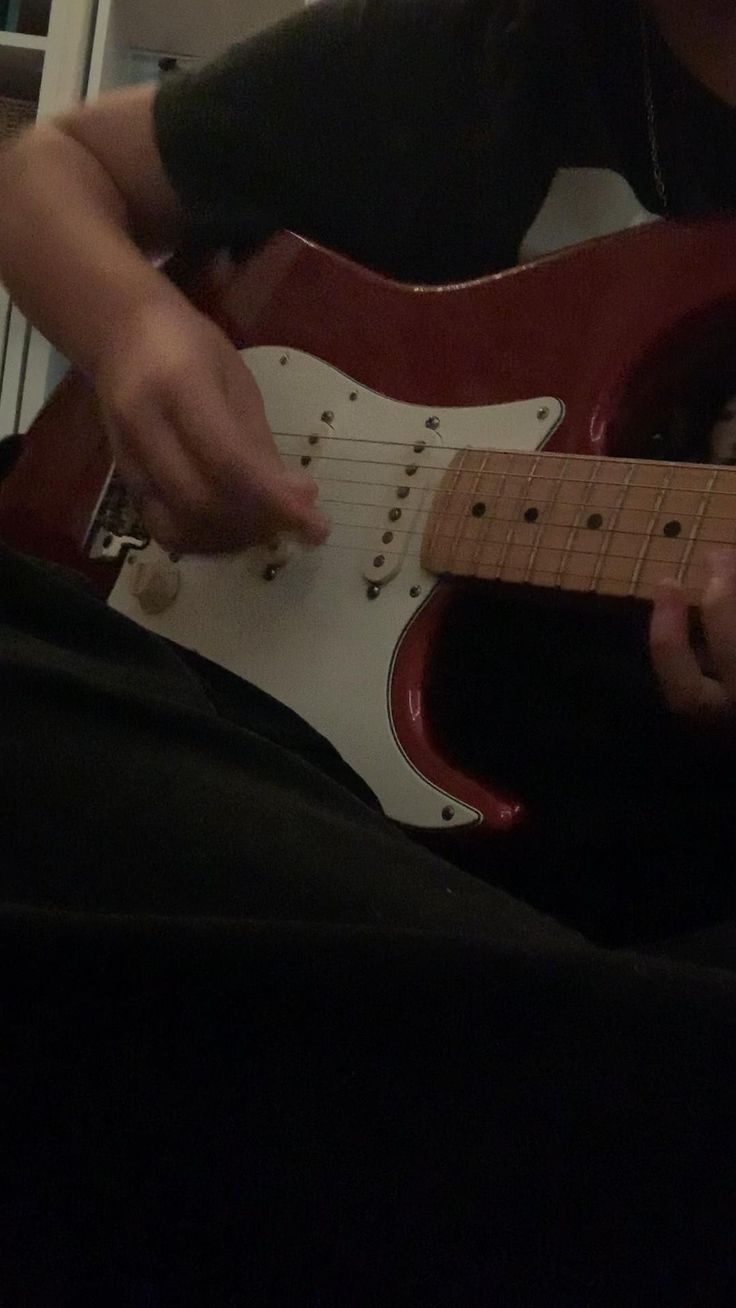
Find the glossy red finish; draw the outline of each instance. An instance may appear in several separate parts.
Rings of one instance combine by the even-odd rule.
[[[412,287],[393,283],[305,242],[284,235],[209,301],[214,313],[233,336],[251,344],[279,343],[311,351],[358,380],[400,400],[432,405],[492,404],[550,393],[563,399],[567,412],[550,448],[611,454],[629,452],[641,424],[656,421],[659,403],[670,394],[699,346],[736,345],[736,224],[730,219],[696,225],[655,223],[555,254],[533,263],[455,287]]]
[[[492,791],[455,765],[445,756],[433,733],[431,717],[425,705],[426,677],[437,632],[451,603],[455,582],[440,581],[430,597],[406,628],[396,650],[391,675],[389,698],[393,729],[407,757],[422,774],[447,793],[450,808],[454,799],[478,810],[481,824],[486,830],[504,830],[516,825],[525,816],[521,802]]]
[[[107,442],[99,417],[93,392],[79,374],[71,373],[66,376],[34,423],[25,440],[23,452],[6,480],[0,484],[0,538],[18,550],[74,568],[86,575],[102,594],[109,592],[115,579],[108,568],[90,563],[83,550],[85,538],[111,465]]]
[[[429,405],[486,405],[545,395],[562,399],[566,414],[549,448],[601,454],[637,454],[643,437],[655,431],[676,393],[705,366],[732,371],[736,353],[736,223],[726,218],[697,224],[656,223],[555,254],[537,262],[456,287],[414,287],[395,284],[285,233],[242,268],[218,264],[189,286],[191,297],[241,344],[274,344],[310,351],[360,382],[394,398]],[[82,563],[81,544],[107,471],[108,458],[91,394],[83,381],[74,377],[48,405],[30,433],[27,451],[0,491],[0,536],[21,548],[83,567],[105,590],[107,574]],[[442,586],[405,633],[396,661],[391,696],[395,726],[405,750],[418,769],[450,792],[481,809],[488,827],[513,823],[521,809],[485,792],[478,800],[478,781],[457,774],[435,745],[423,712],[422,679],[444,604]]]

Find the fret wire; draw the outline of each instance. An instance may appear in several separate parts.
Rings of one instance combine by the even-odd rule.
[[[369,533],[382,529],[383,524],[362,524],[349,521],[333,520],[332,526],[355,531],[363,531]],[[609,550],[606,554],[606,559],[632,561],[632,555],[613,552]],[[592,549],[579,549],[574,552],[582,557],[599,558],[599,551]],[[425,554],[424,549],[410,554],[408,550],[403,557],[420,558]],[[412,537],[420,538],[423,533],[407,529],[403,534]],[[362,545],[348,548],[370,550],[370,542]],[[474,575],[463,566],[463,572],[456,575]],[[445,533],[440,539],[451,540],[452,536]],[[656,560],[656,562],[666,566],[666,560]],[[713,542],[714,548],[718,548],[718,542]],[[694,567],[707,566],[696,563]],[[329,540],[324,544],[330,544]],[[673,569],[673,578],[675,573]]]
[[[501,548],[501,559],[498,560],[498,572],[494,575],[501,578],[501,574],[506,567],[506,557],[509,553],[511,546],[511,539],[516,529],[516,522],[511,518],[511,524],[506,533],[506,538]],[[503,480],[506,484],[507,476]]]
[[[501,497],[506,486],[507,480],[509,480],[509,468],[507,468],[501,477],[501,485],[495,494],[495,502],[498,504],[499,497]],[[503,550],[501,553],[501,561],[498,566],[498,572],[494,575],[500,578],[503,568]],[[509,543],[509,534],[514,528],[510,527],[506,535],[506,544]]]
[[[642,545],[637,558],[629,588],[629,595],[635,595],[644,562],[647,554],[650,549],[653,536],[653,530],[668,490],[671,484],[674,470],[669,470],[667,480],[656,496],[652,515],[649,520]]]
[[[375,509],[379,514],[393,507],[387,504],[379,504],[375,501],[367,500],[334,500],[328,497],[319,499],[319,504],[327,505],[332,504],[340,505],[347,509]],[[705,522],[727,522],[733,524],[733,516],[722,517],[718,514],[709,514]],[[447,513],[440,516],[446,521],[460,517],[467,523],[467,513]],[[635,536],[647,536],[651,533],[635,527],[635,530],[627,531],[624,535]],[[544,522],[539,524],[542,531],[544,527],[569,526],[569,523],[554,523]],[[556,505],[569,505],[573,508],[575,500],[559,500]],[[492,518],[489,522],[512,522],[511,518]],[[712,537],[711,544],[732,544],[736,549],[736,542],[721,542]],[[414,513],[418,514],[422,513],[431,514],[432,509],[414,509]],[[651,532],[652,538],[659,535],[658,531]],[[684,514],[684,517],[695,517],[695,514]],[[443,532],[443,535],[451,535],[451,532]],[[519,525],[519,519],[515,518],[516,525]],[[433,494],[444,493],[434,490]],[[431,490],[431,487],[426,487],[425,490]],[[633,510],[638,513],[643,510]],[[396,528],[400,531],[405,528]],[[360,527],[360,522],[355,524]],[[711,539],[706,537],[706,542]],[[549,505],[554,501],[550,500]]]
[[[440,523],[442,516],[438,510],[436,515],[427,549],[428,554],[431,555],[434,551]],[[452,490],[449,494],[450,498],[454,497],[460,475],[465,451],[462,451],[458,462],[458,466],[454,469],[454,476]],[[438,495],[442,493],[442,477],[437,492]],[[462,520],[462,515],[459,515]]]
[[[363,554],[367,551],[365,544],[358,545],[354,544],[338,543],[332,540],[327,540],[318,549],[332,549],[349,551]],[[711,574],[707,564],[697,562],[692,565],[691,572],[701,574],[703,579],[709,578]],[[408,560],[416,560],[421,562],[422,553],[418,551],[408,551],[401,557]],[[629,555],[609,554],[609,559],[631,561]],[[553,575],[557,570],[551,568],[537,570],[544,575]],[[597,553],[593,551],[579,551],[581,557],[588,555],[592,557],[597,557]],[[587,573],[567,573],[568,576],[584,578],[588,577]],[[453,575],[460,577],[475,575],[464,570]],[[349,528],[352,524],[338,524]],[[493,580],[504,580],[501,578],[493,578]],[[572,587],[563,587],[563,589],[572,589]],[[619,579],[611,578],[611,582]],[[621,598],[628,598],[622,594]],[[531,581],[530,585],[537,584]]]
[[[481,477],[485,474],[489,454],[487,451],[483,456],[480,467],[477,472],[470,497],[471,507],[476,498],[478,493],[478,489]],[[479,534],[479,541],[482,540],[483,528]]]
[[[558,504],[558,499],[561,487],[564,483],[564,474],[569,462],[567,459],[563,463],[560,475],[557,479],[557,483],[551,499],[545,503],[545,508],[549,504],[550,511],[550,515],[556,508]],[[546,523],[542,526],[555,525],[550,523]]]
[[[713,473],[704,492],[696,513],[688,542],[681,562],[676,575],[677,581],[682,582],[689,565],[689,561],[696,543],[697,539],[713,489],[714,484],[718,475],[718,469],[714,469]]]
[[[453,543],[450,549],[450,558],[454,555],[462,538],[462,534],[463,526],[466,521],[466,514],[462,512],[458,515],[458,524],[453,534]],[[464,470],[464,464],[467,452],[463,451],[459,459],[456,479],[453,494],[456,494],[457,483],[461,474]]]
[[[480,553],[485,547],[488,532],[494,520],[493,515],[488,515],[479,532],[476,546],[471,559],[471,576],[475,571],[478,557]],[[484,467],[486,461],[488,456],[484,460]]]
[[[570,552],[573,540],[578,530],[579,520],[582,512],[590,497],[594,477],[597,471],[598,464],[594,464],[590,477],[587,482],[584,500],[575,514],[568,536],[565,548],[561,554],[558,564],[555,585],[561,585],[566,565]]]
[[[557,586],[561,585],[562,566],[565,555],[565,550],[561,551],[557,566],[555,570],[555,576],[554,585]],[[567,541],[567,547],[569,550],[569,545],[571,534],[569,531]],[[573,521],[575,521],[575,514],[573,514]],[[567,463],[565,466],[565,471],[567,468]]]
[[[316,465],[312,474],[317,482],[329,481],[338,484],[365,484],[365,479],[329,476],[319,477],[319,469],[322,463],[331,462],[352,465],[364,463],[373,466],[404,467],[403,463],[383,464],[379,461],[365,460],[354,460],[317,454],[312,456]],[[736,485],[736,471],[727,465],[678,464],[663,461],[657,464],[650,464],[642,460],[628,460],[629,467],[650,467],[668,471],[670,480],[674,471],[700,469],[710,472],[734,472],[733,480]],[[568,463],[591,462],[599,468],[604,464],[623,463],[623,458],[565,455],[555,455],[551,452],[541,451],[537,453],[537,461],[565,459]],[[419,464],[418,469],[443,476],[449,471],[432,464]],[[736,490],[717,489],[711,493],[717,498],[736,497]],[[395,491],[396,482],[384,483],[371,481],[370,485],[383,487]],[[604,484],[611,489],[627,484],[625,482],[609,481]],[[499,451],[476,451],[491,456],[509,452]],[[698,493],[698,488],[692,489],[685,487],[682,492],[694,495]],[[283,457],[296,460],[299,455],[288,453]],[[712,474],[708,483],[708,491],[713,486]],[[441,492],[439,485],[436,492],[452,495],[452,491]],[[550,476],[547,480],[557,482],[560,478]],[[656,490],[655,486],[646,489]],[[464,446],[465,452],[470,451]]]
[[[496,493],[495,498],[496,506],[498,505],[498,501],[504,490],[509,475],[508,464],[503,472],[498,474],[500,481],[499,488]],[[507,455],[507,457],[514,457],[510,455]],[[493,515],[491,515],[491,520],[493,520]]]
[[[630,484],[634,475],[635,466],[633,462],[629,464],[629,470],[621,489],[621,493],[611,515],[612,520],[606,532],[606,537],[600,550],[598,559],[591,582],[591,590],[597,590],[600,582],[602,569],[610,548],[611,540],[616,528],[616,524],[629,490]]]
[[[383,529],[383,523],[374,523],[374,525],[369,525],[369,523],[355,522],[344,522],[339,519],[335,519],[332,523],[332,527],[343,527],[350,531],[361,531],[372,532]],[[599,552],[597,549],[577,549],[576,554],[580,555],[580,559],[597,559]],[[607,551],[607,559],[619,559],[631,562],[631,555],[621,555],[615,552]],[[425,553],[424,548],[410,556],[408,552],[406,557],[412,557],[412,559],[420,559]],[[421,538],[422,531],[408,531],[403,534],[409,536],[414,536],[417,540]],[[370,542],[359,546],[357,544],[355,549],[370,549]],[[717,549],[721,543],[716,540],[712,540],[711,544]],[[465,568],[463,568],[463,576],[472,576],[472,572],[465,572]],[[654,561],[664,565],[667,561],[659,559]],[[440,539],[451,539],[449,535]],[[672,577],[676,576],[675,570],[672,571]],[[700,566],[697,563],[693,566]],[[323,544],[328,544],[327,540]],[[489,548],[487,544],[484,548]],[[676,565],[672,565],[674,569]]]
[[[682,461],[640,458],[628,460],[621,456],[611,455],[604,456],[581,453],[556,451],[544,449],[542,453],[544,458],[549,460],[565,458],[577,462],[599,459],[620,463],[628,462],[638,466],[654,469],[665,467],[677,470],[710,469],[715,465],[702,461]],[[323,438],[325,442],[341,442],[352,445],[359,444],[394,446],[409,451],[414,443],[413,439],[406,439],[399,441],[388,440],[383,437],[372,439],[350,436],[340,436],[334,433]],[[272,430],[272,436],[305,441],[316,432],[284,432]],[[442,450],[449,453],[460,452],[471,447],[465,446],[453,446],[444,444],[435,446],[428,443],[427,448]],[[523,451],[490,450],[489,453],[522,453]],[[394,466],[402,466],[403,461],[398,461]],[[726,468],[731,465],[716,465]],[[293,453],[288,451],[280,451],[284,453]]]
[[[538,543],[541,533],[542,527],[541,525],[536,528],[533,541],[529,553],[528,562],[523,581],[528,582],[532,571]],[[527,480],[527,491],[530,491],[532,482],[538,465],[540,461],[540,454],[538,453]],[[530,494],[526,494],[525,499],[531,498]]]
[[[350,509],[363,507],[375,510],[379,514],[384,515],[388,506],[366,501],[351,501],[323,499],[319,502],[324,505],[334,505],[341,508]],[[388,529],[382,516],[381,519],[374,522],[341,522],[333,521],[333,525],[349,526],[360,530],[371,531]],[[648,532],[638,530],[626,531],[613,527],[612,532],[648,540],[659,539],[661,535],[660,531]],[[391,526],[395,535],[403,534],[424,537],[426,533],[426,528],[403,528]],[[722,541],[715,540],[704,542],[714,548],[732,548],[736,551],[736,541]],[[442,532],[438,530],[440,523],[436,523],[437,530],[433,530],[433,539],[448,540],[454,536],[455,529],[451,532]],[[418,508],[414,511],[417,517],[421,514],[430,515],[431,509]],[[730,518],[708,518],[708,522],[734,522]],[[538,530],[542,531],[547,527],[556,524],[542,523]],[[444,515],[445,519],[455,519],[459,514]],[[632,557],[627,555],[608,555],[612,557]],[[592,554],[597,551],[580,551]],[[465,522],[466,515],[460,515]],[[520,525],[517,519],[516,525]]]
[[[631,465],[656,470],[699,470],[710,472],[713,468],[732,473],[736,470],[729,464],[678,463],[668,461],[627,460],[622,457],[566,454],[549,451],[540,451],[540,459],[549,461],[566,460],[569,464],[592,461]],[[405,460],[351,459],[343,455],[322,454],[318,451],[311,455],[315,465],[322,463],[368,464],[373,467],[405,467]],[[468,447],[430,447],[447,453],[456,448],[459,453],[477,452],[492,455],[507,454],[514,458],[523,453],[532,453],[534,451],[472,450]],[[418,469],[437,472],[448,471],[433,464],[419,463]],[[298,451],[278,450],[283,458],[299,459]],[[718,490],[715,494],[725,497],[736,497],[736,477],[734,490]],[[613,489],[625,483],[612,481],[605,484]],[[550,475],[549,480],[556,481],[558,477]],[[694,488],[690,493],[697,494],[698,490]],[[384,483],[390,487],[395,483]]]
[[[698,586],[710,579],[711,573],[706,564],[693,564],[692,572],[693,586]],[[338,544],[327,540],[319,549],[342,549],[351,553],[365,553],[365,545]],[[544,568],[537,571],[537,576],[553,577],[557,569]],[[421,562],[421,554],[416,551],[408,551],[403,558]],[[567,572],[567,577],[584,579],[586,582],[589,574],[581,572]],[[590,587],[580,591],[577,587],[564,585],[561,590],[575,590],[575,593],[582,594],[590,593]],[[633,599],[650,598],[652,596],[629,596],[616,594],[617,599],[635,598]],[[546,587],[532,580],[527,585],[535,586],[539,589],[552,590],[552,586]],[[609,559],[625,559],[630,562],[630,555],[608,555]],[[466,572],[456,573],[458,577],[476,576]],[[501,578],[494,577],[492,581],[501,581],[502,585],[510,585]],[[588,553],[592,556],[595,551],[582,551],[582,557]],[[616,582],[618,578],[609,578],[609,581]]]
[[[441,492],[439,488],[434,488],[425,484],[421,489],[422,493],[420,506],[414,510],[413,522],[418,522],[420,514],[430,515],[435,498],[439,496]],[[407,539],[404,544],[404,553],[408,556],[409,541],[412,536],[420,536],[422,543],[427,529],[422,527],[418,532],[412,527],[403,529],[399,528],[399,532],[405,532]],[[434,548],[439,522],[439,513],[433,526],[430,550]],[[420,558],[424,553],[424,547],[423,542],[420,551]],[[395,524],[391,523],[390,529],[394,535]],[[430,497],[429,506],[425,508],[428,494]]]
[[[356,479],[350,480],[314,477],[319,486],[329,482],[335,486],[352,485],[396,491],[396,485],[371,482]],[[353,500],[339,500],[320,497],[319,503],[342,503],[362,507],[373,507],[378,509],[391,507],[390,505],[373,502]],[[726,514],[717,514],[709,513],[707,517],[707,522],[723,522],[734,523],[734,514],[730,512]],[[554,501],[557,508],[561,505],[576,508],[580,501],[555,497]],[[451,496],[452,492],[429,486],[424,488],[436,496]],[[440,515],[447,519],[453,519],[458,515],[454,513],[444,513]],[[606,488],[626,485],[624,483],[605,483]],[[720,468],[716,468],[709,484],[713,481],[716,475],[724,470]],[[730,492],[722,492],[715,490],[712,495],[730,494]],[[558,486],[558,479],[549,479],[549,481]],[[696,516],[688,512],[683,514],[683,517]],[[463,510],[459,516],[465,518],[467,513]],[[614,506],[601,506],[603,511]],[[496,519],[496,521],[510,521],[507,519]],[[645,534],[637,531],[630,534]],[[419,511],[430,512],[430,510],[417,510]],[[703,494],[708,495],[707,489]],[[639,510],[643,513],[647,510]],[[554,524],[541,524],[545,525],[556,525]]]
[[[590,575],[586,572],[567,571],[565,581],[560,588],[554,580],[548,587],[535,580],[526,584],[545,589],[561,589],[565,591],[574,591],[582,595],[595,593],[602,594],[613,594],[616,598],[652,599],[651,595],[639,593],[635,597],[621,591],[611,590],[606,588],[619,584],[619,578],[603,578],[597,591],[593,592],[588,584]],[[690,585],[694,588],[705,584],[711,574],[705,565],[696,565],[692,568],[693,576]],[[535,569],[535,578],[545,576],[556,578],[557,569],[550,567]],[[500,581],[504,585],[504,578],[495,576],[480,580]],[[580,587],[570,584],[575,578],[587,583]],[[625,556],[612,555],[611,558],[620,558]],[[620,579],[620,584],[624,584],[624,579]],[[463,573],[457,576],[468,575]]]

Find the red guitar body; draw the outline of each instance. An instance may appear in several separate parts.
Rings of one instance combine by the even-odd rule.
[[[193,299],[241,346],[272,345],[308,352],[382,395],[423,406],[495,406],[542,396],[558,397],[565,413],[547,448],[615,455],[652,454],[651,438],[668,424],[674,404],[705,376],[736,372],[736,226],[726,220],[694,225],[657,223],[595,242],[472,283],[442,288],[397,285],[288,234],[277,238],[245,266],[204,274],[189,288]],[[91,391],[79,374],[69,375],[26,437],[23,453],[0,490],[0,533],[7,544],[80,569],[105,593],[112,588],[117,568],[89,561],[84,547],[109,469],[109,459]],[[523,814],[521,803],[497,793],[445,757],[425,713],[424,686],[436,634],[455,583],[441,583],[405,629],[393,662],[389,691],[392,725],[409,763],[447,794],[476,809],[486,831],[513,826]]]

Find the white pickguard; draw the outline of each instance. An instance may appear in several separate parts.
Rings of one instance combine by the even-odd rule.
[[[559,400],[545,396],[503,406],[446,409],[400,403],[367,389],[325,363],[298,351],[262,347],[242,352],[263,393],[268,418],[286,462],[296,467],[306,455],[333,527],[328,543],[314,551],[292,545],[290,554],[259,547],[228,558],[187,556],[172,565],[156,544],[129,556],[109,600],[112,606],[153,631],[220,664],[291,707],[329,739],[378,796],[388,815],[406,824],[427,828],[469,825],[480,815],[435,787],[409,763],[394,734],[390,715],[389,687],[392,658],[404,628],[431,593],[436,580],[419,565],[421,538],[433,492],[458,448],[532,450],[544,445],[564,413]],[[134,590],[142,585],[179,587],[173,600],[160,614],[145,613]],[[371,585],[381,584],[377,598],[367,597]],[[441,815],[450,804],[455,811],[451,821]],[[387,530],[394,533],[390,544],[382,539]],[[389,514],[399,508],[402,516],[393,521]]]

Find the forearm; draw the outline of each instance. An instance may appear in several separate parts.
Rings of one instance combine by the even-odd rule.
[[[0,227],[0,278],[25,314],[65,355],[86,370],[92,371],[117,329],[146,302],[179,297],[177,292],[140,249],[147,233],[135,233],[127,205],[111,176],[84,145],[53,123],[36,128],[0,153],[0,192],[3,196],[3,218]]]

